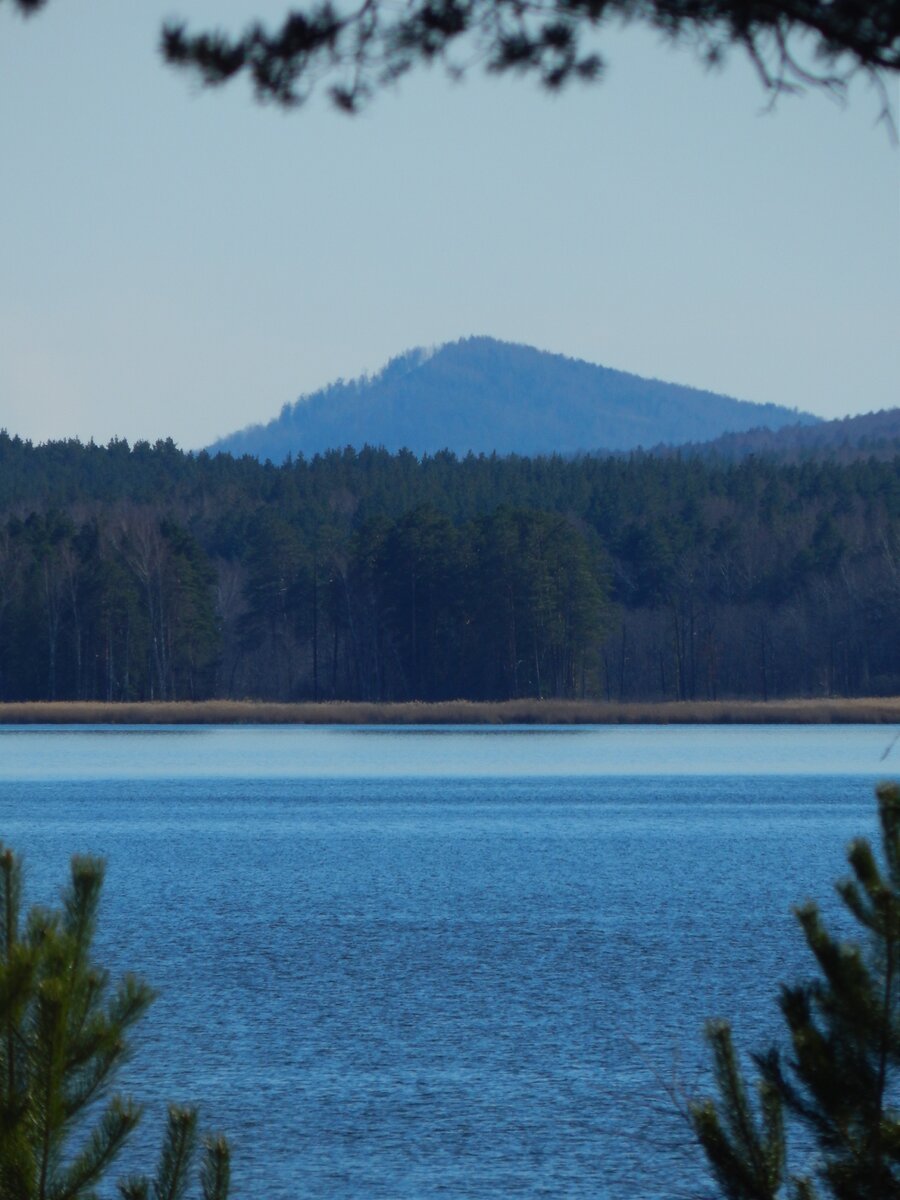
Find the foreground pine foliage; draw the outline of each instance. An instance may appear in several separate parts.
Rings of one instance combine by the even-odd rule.
[[[58,910],[34,908],[21,919],[21,862],[11,851],[0,846],[0,1200],[90,1200],[140,1119],[141,1107],[113,1090],[116,1071],[129,1054],[129,1032],[151,1004],[154,994],[142,980],[128,974],[113,987],[107,973],[92,960],[92,946],[104,871],[101,859],[73,857],[70,881]],[[125,1200],[179,1200],[186,1196],[193,1172],[197,1134],[197,1110],[172,1105],[170,1109],[162,1150],[154,1178],[133,1177],[118,1185]],[[223,1138],[207,1139],[199,1179],[204,1200],[227,1200],[230,1152]]]
[[[716,1071],[718,1097],[692,1106],[693,1126],[724,1196],[732,1200],[814,1200],[822,1195],[839,1200],[897,1200],[900,1196],[900,787],[883,784],[878,791],[883,863],[879,864],[868,842],[860,838],[851,845],[848,855],[854,878],[838,883],[837,892],[861,931],[859,943],[840,942],[828,932],[814,903],[799,907],[796,914],[819,971],[809,982],[781,989],[780,1004],[789,1035],[790,1051],[785,1055],[775,1049],[753,1057],[760,1072],[755,1106],[740,1070],[727,1023],[717,1022],[707,1029]],[[792,1127],[802,1129],[817,1151],[802,1174],[788,1171],[788,1136]]]

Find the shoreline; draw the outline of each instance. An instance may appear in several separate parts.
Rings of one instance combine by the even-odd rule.
[[[533,725],[724,724],[900,724],[900,696],[879,698],[800,699],[769,701],[683,701],[619,703],[592,701],[527,699],[497,702],[460,701],[375,703],[345,701],[285,703],[260,701],[80,702],[25,702],[0,704],[0,725],[194,725],[199,724],[352,725]]]

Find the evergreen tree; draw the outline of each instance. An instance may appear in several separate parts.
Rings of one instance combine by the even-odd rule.
[[[774,1048],[754,1058],[760,1072],[756,1111],[737,1062],[728,1024],[720,1022],[709,1027],[719,1096],[691,1107],[693,1125],[717,1181],[728,1200],[811,1200],[822,1195],[838,1200],[897,1200],[900,1196],[900,787],[883,784],[877,791],[884,863],[880,866],[867,840],[854,840],[847,855],[855,878],[837,884],[838,895],[860,928],[860,942],[842,942],[827,931],[816,905],[809,903],[796,910],[804,935],[820,973],[807,983],[781,989],[780,1005],[789,1032],[790,1050],[786,1056]],[[785,1134],[792,1126],[802,1129],[818,1151],[805,1173],[787,1176]]]
[[[98,446],[67,442],[35,447],[0,433],[0,697],[3,701],[201,699],[212,697],[383,699],[580,695],[635,700],[897,695],[900,684],[900,458],[782,463],[760,458],[733,464],[698,456],[605,458],[430,456],[346,449],[278,466],[225,456],[183,455],[168,443]]]
[[[21,921],[21,863],[11,851],[0,846],[0,1200],[90,1200],[141,1117],[141,1109],[133,1100],[112,1091],[115,1074],[129,1052],[128,1032],[145,1013],[154,996],[146,984],[131,974],[112,987],[107,973],[94,962],[91,951],[104,872],[102,861],[91,857],[73,857],[70,882],[58,911],[35,908]],[[182,1200],[189,1184],[195,1148],[197,1116],[195,1109],[171,1106],[156,1178],[133,1177],[119,1185],[125,1200],[139,1200],[152,1194],[155,1200]],[[223,1138],[208,1139],[200,1175],[204,1200],[227,1200],[229,1169],[229,1148]]]

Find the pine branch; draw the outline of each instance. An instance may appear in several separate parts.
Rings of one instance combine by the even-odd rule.
[[[70,883],[63,896],[63,930],[72,940],[72,967],[77,976],[86,962],[93,937],[105,871],[105,865],[102,859],[90,856],[76,855],[72,858]]]
[[[12,852],[0,845],[0,922],[2,955],[0,981],[0,1017],[5,1027],[5,1040],[3,1070],[4,1095],[7,1103],[11,1103],[16,1092],[16,1016],[28,979],[23,975],[18,934],[21,894],[21,865]],[[19,967],[15,966],[15,959],[19,959]]]
[[[707,1027],[707,1038],[713,1053],[719,1100],[718,1105],[708,1101],[691,1106],[690,1113],[695,1132],[710,1162],[714,1175],[728,1200],[776,1200],[781,1187],[784,1164],[784,1139],[780,1099],[776,1090],[763,1080],[760,1086],[760,1105],[762,1112],[762,1131],[758,1128],[735,1054],[729,1025],[724,1022],[712,1022]]]
[[[366,0],[348,11],[325,0],[313,0],[306,8],[287,11],[280,25],[270,30],[256,21],[238,38],[217,31],[189,34],[182,22],[165,24],[160,42],[163,56],[172,65],[192,70],[205,85],[217,86],[245,72],[259,98],[287,107],[301,105],[324,78],[333,80],[327,91],[335,107],[355,113],[372,95],[417,65],[442,62],[454,77],[477,65],[492,73],[512,71],[532,75],[553,92],[574,81],[595,81],[602,73],[602,58],[590,44],[605,23],[643,21],[674,42],[691,40],[707,64],[720,63],[730,45],[744,49],[772,96],[813,86],[842,95],[854,73],[862,71],[877,81],[900,68],[900,20],[896,0],[867,5],[809,0],[653,0],[639,5],[627,0],[415,0],[397,9],[382,0]],[[812,66],[800,62],[794,48],[798,36],[813,44]]]
[[[189,1172],[195,1148],[197,1116],[196,1109],[169,1105],[167,1128],[155,1182],[153,1186],[155,1200],[182,1200],[187,1187]]]
[[[128,1029],[143,1017],[156,997],[156,992],[143,981],[133,974],[127,973],[122,979],[108,1009],[108,1022],[124,1030]]]
[[[805,1177],[792,1180],[792,1200],[818,1200],[818,1194],[815,1189],[811,1180]]]
[[[113,1098],[94,1129],[87,1146],[76,1158],[55,1187],[48,1192],[48,1200],[76,1200],[85,1190],[94,1186],[103,1176],[120,1151],[126,1139],[136,1127],[140,1119],[141,1109],[132,1102],[118,1096]]]
[[[133,975],[125,975],[106,1013],[92,1013],[90,1023],[73,1038],[66,1067],[73,1080],[67,1090],[67,1110],[73,1113],[85,1107],[110,1081],[116,1071],[128,1058],[129,1048],[124,1033],[144,1015],[155,997],[154,991]]]
[[[201,1184],[204,1200],[227,1200],[230,1183],[230,1147],[225,1138],[221,1136],[206,1138],[204,1159],[201,1168]]]
[[[149,1194],[149,1181],[146,1177],[132,1176],[118,1182],[118,1189],[124,1200],[148,1200]]]
[[[51,1168],[62,1126],[60,1087],[62,1072],[64,1013],[64,997],[62,984],[57,976],[43,981],[39,986],[35,1004],[35,1024],[34,1055],[36,1070],[32,1088],[32,1107],[37,1135],[36,1139],[38,1170],[37,1200],[47,1200],[51,1181]]]
[[[717,1107],[710,1100],[696,1110],[697,1131],[711,1166],[730,1200],[746,1200],[765,1193],[753,1193],[757,1150],[780,1146],[780,1163],[784,1166],[783,1114],[811,1133],[817,1150],[812,1174],[792,1177],[789,1190],[793,1200],[816,1200],[815,1175],[831,1200],[900,1200],[900,1117],[888,1104],[898,1096],[900,1059],[900,887],[900,791],[893,787],[879,790],[883,857],[888,869],[883,870],[867,841],[853,842],[847,855],[855,877],[838,885],[838,891],[862,932],[859,944],[840,941],[829,933],[815,904],[806,903],[795,911],[819,974],[807,982],[781,989],[780,1004],[790,1038],[791,1053],[784,1063],[776,1048],[754,1058],[768,1092],[761,1092],[763,1136],[760,1142],[725,1026],[715,1027],[711,1035],[720,1099]]]
[[[103,875],[101,860],[74,857],[71,880],[60,912],[33,908],[27,916],[24,937],[19,934],[17,860],[0,846],[0,1200],[97,1200],[99,1186],[140,1117],[139,1106],[116,1095],[101,1108],[116,1068],[128,1055],[127,1031],[143,1016],[155,994],[137,977],[126,974],[110,997],[109,976],[92,962],[91,953]],[[196,1110],[170,1107],[156,1181],[137,1176],[121,1181],[118,1191],[127,1200],[163,1200],[184,1200],[196,1143]],[[207,1142],[202,1175],[205,1200],[227,1200],[230,1152],[222,1137]],[[73,1157],[71,1143],[82,1119],[88,1126],[82,1147]]]

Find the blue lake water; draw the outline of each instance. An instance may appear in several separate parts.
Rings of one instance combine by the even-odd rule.
[[[618,1197],[664,1200],[714,1195],[678,1105],[706,1087],[702,1026],[709,1015],[730,1016],[740,1044],[755,1049],[778,1032],[777,983],[808,973],[809,962],[791,915],[791,904],[813,895],[837,919],[832,890],[851,836],[875,833],[873,782],[900,767],[889,727],[653,727],[562,730],[488,729],[181,728],[0,729],[0,837],[26,856],[28,898],[52,901],[74,850],[104,854],[109,864],[98,951],[115,972],[134,968],[160,990],[123,1081],[149,1107],[128,1168],[153,1162],[166,1098],[197,1101],[206,1125],[227,1132],[234,1146],[234,1196],[247,1198]]]

